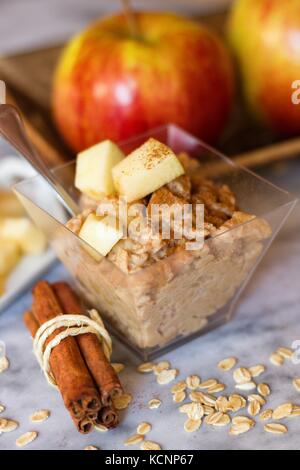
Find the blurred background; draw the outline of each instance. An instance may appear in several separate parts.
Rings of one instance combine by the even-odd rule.
[[[300,135],[300,106],[291,106],[292,82],[300,79],[299,61],[300,53],[300,2],[296,0],[205,0],[131,0],[132,9],[145,11],[154,10],[184,14],[204,24],[211,33],[219,35],[223,46],[230,57],[230,73],[234,75],[235,86],[229,84],[229,73],[225,71],[225,59],[215,51],[202,58],[186,46],[185,52],[198,70],[197,80],[202,82],[193,85],[198,95],[188,97],[190,104],[198,99],[202,103],[197,107],[210,108],[210,114],[205,111],[197,116],[198,124],[184,122],[178,118],[178,124],[215,146],[229,156],[237,157],[240,163],[253,167],[260,167],[288,160],[300,152],[300,142],[295,143],[290,140]],[[72,36],[80,32],[96,19],[108,13],[116,13],[124,8],[124,0],[0,0],[0,79],[6,81],[10,100],[17,104],[23,112],[30,136],[43,156],[54,165],[63,158],[74,157],[74,151],[104,137],[120,140],[128,137],[130,133],[113,133],[109,135],[96,129],[94,139],[78,142],[70,130],[66,130],[74,120],[75,112],[61,113],[55,104],[51,106],[51,98],[72,102],[63,89],[67,82],[71,83],[73,71],[67,79],[64,71],[60,73],[53,96],[53,77],[59,63],[61,70],[66,69],[68,60],[80,67],[81,53],[69,53],[67,59],[60,61],[62,50]],[[95,82],[104,83],[101,74],[101,56],[105,57],[105,51],[94,47],[93,56],[99,54],[99,75],[93,79],[90,88],[96,87]],[[155,125],[166,122],[174,122],[177,113],[170,113],[167,117],[149,120]],[[261,15],[262,21],[250,29],[248,18]],[[144,51],[140,58],[140,73],[148,60]],[[116,77],[111,77],[105,81],[106,91],[112,86]],[[216,99],[208,87],[212,77],[214,82],[215,95],[219,93]],[[184,99],[184,90],[182,96],[170,97],[169,104]],[[108,103],[94,101],[93,108],[105,106],[108,111]],[[206,61],[215,62],[210,71],[204,71]],[[144,127],[134,126],[133,133],[138,133]],[[172,51],[166,52],[165,62],[169,61]],[[114,52],[114,59],[117,64],[118,52]],[[272,20],[276,14],[279,19],[276,23]],[[83,94],[79,86],[75,93]],[[203,101],[205,94],[209,97],[208,102]],[[212,120],[206,124],[201,119]],[[137,82],[140,91],[143,85]],[[86,116],[81,119],[90,120]],[[152,64],[153,71],[156,65]]]
[[[72,34],[88,24],[93,19],[105,13],[118,10],[120,6],[120,0],[74,0],[0,0],[0,53],[9,53],[49,44],[53,44],[64,40]],[[132,3],[135,8],[176,11],[193,15],[223,11],[233,0],[136,0]]]
[[[241,163],[269,176],[277,182],[277,177],[289,169],[292,180],[298,172],[298,160],[293,157],[300,154],[300,106],[291,106],[292,82],[300,79],[300,0],[131,0],[132,9],[167,11],[182,13],[204,24],[212,34],[217,34],[218,48],[223,46],[231,61],[226,66],[221,52],[211,51],[205,59],[186,48],[186,52],[199,72],[197,85],[192,85],[199,94],[188,96],[189,106],[194,102],[203,110],[196,123],[179,121],[180,125]],[[68,58],[60,62],[62,50],[72,36],[88,27],[91,22],[107,13],[119,12],[124,2],[117,0],[0,0],[0,79],[5,80],[8,91],[8,99],[21,109],[30,137],[43,157],[52,165],[66,158],[74,158],[75,152],[105,137],[121,140],[130,133],[108,135],[96,128],[92,141],[79,142],[74,132],[69,129],[76,113],[71,110],[76,100],[67,96],[66,84],[72,80],[72,72],[67,79],[64,71],[69,63],[80,64],[80,53],[69,53]],[[56,82],[55,97],[71,111],[65,114],[50,103],[53,92],[53,76],[60,63],[60,75]],[[116,103],[96,103],[96,96],[87,98],[93,108],[104,106],[108,113]],[[250,15],[261,15],[262,20],[259,24],[252,20],[253,28],[248,29]],[[99,59],[99,71],[90,88],[98,82],[103,84]],[[169,103],[177,105],[180,100],[179,94],[169,99]],[[204,71],[206,59],[212,64],[210,72]],[[84,116],[91,127],[98,120]],[[104,52],[94,48],[93,55],[105,56]],[[146,53],[140,64],[140,73],[147,60]],[[109,88],[117,77],[113,76],[105,86]],[[230,84],[228,67],[233,77],[235,85]],[[294,183],[286,183],[287,189],[295,190]],[[210,79],[214,79],[214,92],[209,87]],[[133,126],[133,133],[137,133],[144,128]],[[180,68],[185,59],[183,54],[178,60]],[[78,86],[77,95],[81,96],[85,91]],[[174,123],[175,113],[166,120]],[[279,19],[276,24],[273,20],[275,14]],[[160,118],[150,122],[165,122]],[[137,81],[137,88],[143,85]]]

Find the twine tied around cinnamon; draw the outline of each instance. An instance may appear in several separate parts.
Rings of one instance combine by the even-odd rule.
[[[49,384],[57,388],[56,382],[51,370],[49,361],[52,349],[56,347],[61,341],[70,336],[75,336],[87,333],[92,333],[96,335],[103,349],[103,352],[109,361],[112,351],[112,340],[105,327],[100,316],[96,310],[93,309],[88,311],[89,316],[83,315],[73,315],[71,314],[59,315],[41,325],[35,335],[33,343],[33,350]],[[53,332],[61,327],[65,327],[66,329],[60,333],[57,334],[45,347],[45,343],[47,339]]]

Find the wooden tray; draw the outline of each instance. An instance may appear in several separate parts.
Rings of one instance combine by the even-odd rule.
[[[55,46],[13,56],[0,58],[0,78],[6,81],[9,92],[9,100],[15,102],[22,111],[30,137],[43,157],[52,165],[74,156],[63,143],[55,128],[51,119],[50,103],[52,75],[63,45]],[[271,162],[294,157],[300,155],[300,138],[286,141],[281,141],[266,129],[257,125],[248,114],[240,98],[239,99],[226,130],[216,147],[226,154],[232,156],[241,163],[250,166],[266,165]],[[226,14],[212,16],[202,19],[222,35],[224,31],[226,22]]]

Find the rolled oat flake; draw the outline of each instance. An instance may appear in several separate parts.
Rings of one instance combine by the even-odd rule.
[[[29,431],[31,432],[27,432],[19,437],[16,441],[16,445],[19,447],[22,447],[27,445],[32,442],[37,438],[38,434],[38,433],[34,431]]]

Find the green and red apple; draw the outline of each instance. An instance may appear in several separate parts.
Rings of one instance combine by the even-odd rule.
[[[62,135],[74,151],[81,151],[105,139],[110,139],[117,142],[166,123],[175,123],[206,141],[213,142],[223,130],[231,108],[234,88],[233,68],[227,51],[219,38],[211,31],[199,23],[171,13],[135,13],[137,34],[133,35],[124,14],[112,15],[99,20],[72,39],[65,49],[59,62],[54,81],[53,98],[54,119]]]
[[[245,96],[253,111],[260,120],[270,126],[274,131],[284,134],[300,134],[300,106],[292,97],[296,93],[295,82],[300,79],[300,0],[235,0],[229,22],[229,37],[237,58],[241,71]]]

